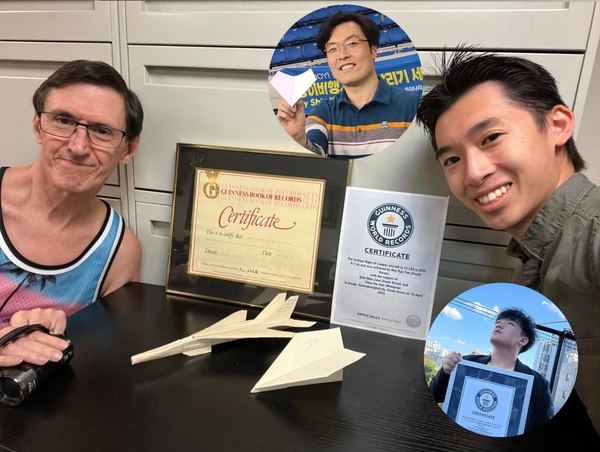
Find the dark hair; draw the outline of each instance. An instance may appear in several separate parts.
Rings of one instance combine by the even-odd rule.
[[[444,51],[440,62],[441,82],[423,97],[416,116],[417,121],[424,126],[436,151],[437,145],[435,138],[435,129],[440,116],[446,111],[464,94],[478,85],[490,81],[499,82],[508,100],[525,108],[532,114],[540,130],[546,130],[546,115],[555,105],[566,105],[558,92],[555,80],[551,74],[540,65],[522,58],[501,56],[487,53],[481,54],[473,54],[474,48],[463,46],[449,59]],[[576,171],[584,170],[586,164],[577,149],[574,141],[571,136],[565,145],[569,157]]]
[[[512,308],[508,308],[501,311],[496,318],[496,321],[504,319],[510,320],[516,322],[520,327],[523,333],[529,340],[527,344],[520,349],[519,354],[529,350],[534,344],[536,340],[536,323],[529,315],[519,308],[514,307]]]
[[[379,28],[376,23],[366,16],[355,13],[338,12],[324,21],[323,22],[317,36],[317,47],[323,52],[325,52],[325,46],[329,39],[334,28],[343,23],[350,22],[354,22],[359,25],[366,38],[371,48],[373,46],[378,47],[380,34]]]
[[[46,99],[51,89],[64,87],[80,83],[109,87],[117,92],[123,97],[126,120],[126,136],[129,141],[141,134],[143,119],[143,109],[140,101],[136,94],[128,88],[126,83],[122,77],[112,66],[100,61],[74,60],[63,65],[52,74],[38,87],[33,96],[33,105],[37,113],[43,112]]]

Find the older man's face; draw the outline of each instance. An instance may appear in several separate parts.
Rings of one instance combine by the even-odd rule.
[[[132,155],[137,145],[137,139],[130,142],[124,138],[118,146],[110,148],[99,147],[91,142],[85,127],[78,126],[73,135],[68,138],[61,138],[45,132],[40,126],[40,118],[36,115],[33,122],[36,138],[42,149],[40,163],[54,185],[59,189],[74,193],[97,193],[119,163],[126,163]],[[76,84],[52,90],[48,93],[43,110],[49,113],[59,121],[73,120],[85,124],[91,124],[123,130],[126,128],[124,101],[121,95],[111,88],[87,84]]]

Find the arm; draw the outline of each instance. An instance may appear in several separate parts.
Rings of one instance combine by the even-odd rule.
[[[319,155],[323,156],[327,156],[328,143],[327,130],[319,116],[315,116],[315,112],[306,119],[303,100],[301,98],[292,108],[283,100],[279,102],[277,116],[280,123],[286,132],[299,144],[309,150]],[[320,110],[317,105],[315,111]]]
[[[59,361],[62,357],[62,352],[68,345],[68,341],[37,331],[18,339],[6,345],[0,349],[0,367],[8,367],[17,365],[23,362],[39,365],[43,365],[49,361]],[[26,325],[35,324],[41,324],[55,334],[62,334],[66,328],[67,318],[63,311],[55,309],[43,309],[37,308],[32,310],[18,311],[11,317],[10,325],[0,329],[0,338],[15,328]]]
[[[553,417],[554,410],[548,383],[540,374],[534,374],[534,390],[530,401],[528,421],[526,428],[526,432],[540,427]]]
[[[101,297],[109,294],[129,282],[138,281],[140,276],[141,258],[141,246],[138,239],[129,228],[126,227],[123,238],[113,262],[110,268],[101,290]]]
[[[304,105],[301,98],[295,105],[290,106],[283,100],[280,101],[278,105],[277,117],[282,127],[290,137],[292,137],[299,145],[306,147],[308,139],[305,133],[305,121],[306,123]]]

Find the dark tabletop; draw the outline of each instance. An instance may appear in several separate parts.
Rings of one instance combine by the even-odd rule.
[[[463,429],[447,418],[434,402],[425,382],[423,367],[424,342],[342,327],[345,348],[367,353],[365,357],[345,369],[343,382],[313,385],[255,394],[249,392],[288,342],[284,339],[263,339],[241,340],[215,346],[210,354],[193,358],[180,355],[131,366],[131,356],[193,333],[221,319],[241,307],[165,296],[163,287],[141,284],[130,284],[70,318],[67,333],[76,348],[71,365],[52,375],[22,406],[15,408],[0,406],[0,449],[23,451],[161,451],[165,450],[226,451],[363,451],[546,450],[580,450],[578,443],[597,451],[598,437],[581,411],[576,397],[572,397],[561,411],[541,429],[518,437],[506,438],[483,437]],[[322,322],[315,329],[328,328]]]

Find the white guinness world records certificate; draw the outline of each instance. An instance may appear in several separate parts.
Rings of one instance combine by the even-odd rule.
[[[339,324],[401,336],[425,340],[430,321],[440,257],[448,201],[448,197],[440,197],[352,187],[347,187],[334,286],[331,323]]]
[[[533,375],[511,371],[466,360],[461,360],[451,374],[446,393],[443,407],[443,411],[463,427],[480,434],[499,437],[512,436],[524,433],[534,379]]]

